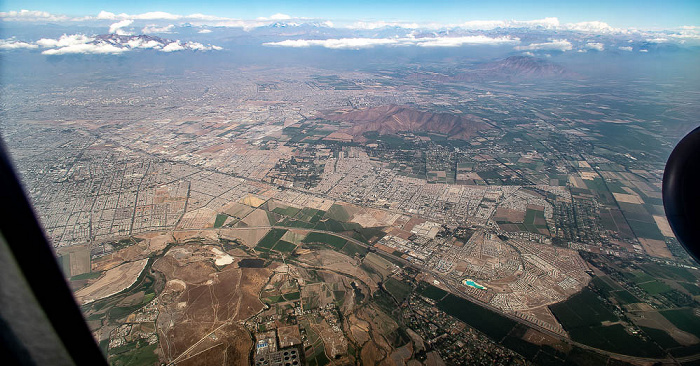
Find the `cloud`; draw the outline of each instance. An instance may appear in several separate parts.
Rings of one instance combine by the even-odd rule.
[[[573,49],[572,44],[568,40],[564,39],[562,40],[549,40],[549,42],[543,43],[533,43],[529,45],[525,46],[516,46],[515,49],[517,50],[532,51],[537,51],[544,50],[551,51],[553,50],[565,52]]]
[[[587,43],[585,46],[586,49],[596,50],[601,52],[605,49],[603,44],[601,43]]]
[[[458,26],[465,29],[484,30],[489,30],[497,28],[503,28],[507,27],[507,21],[492,20],[494,21],[486,20],[475,20],[469,21],[463,23]]]
[[[208,29],[202,29],[197,32],[200,34],[205,34],[212,33],[212,30]]]
[[[133,49],[141,48],[142,49],[158,49],[162,48],[163,45],[159,42],[155,40],[150,40],[146,41],[140,38],[133,38],[126,43],[127,46]]]
[[[130,34],[122,30],[122,28],[126,27],[132,24],[134,20],[126,19],[112,24],[109,29],[109,33],[114,33],[120,35],[128,35]]]
[[[47,48],[41,54],[52,55],[75,54],[120,54],[129,51],[139,49],[153,49],[165,52],[172,52],[185,50],[196,51],[222,50],[223,48],[213,45],[206,45],[196,42],[188,42],[172,41],[156,37],[144,36],[127,36],[114,34],[91,37],[79,34],[69,35],[64,34],[58,39],[43,38],[36,42],[36,45],[27,44],[26,48],[35,48],[40,47]],[[2,41],[0,41],[0,48],[2,48]],[[18,45],[13,48],[19,48]]]
[[[163,47],[161,51],[166,52],[172,52],[184,50],[185,48],[181,43],[180,45],[179,41],[175,41]]]
[[[549,29],[553,29],[554,28],[559,27],[560,23],[557,17],[548,17],[543,19],[526,21],[512,21],[508,22],[510,27],[541,27]]]
[[[353,23],[346,26],[344,28],[355,29],[359,29],[370,30],[388,27],[394,27],[410,29],[413,28],[422,28],[418,23],[400,22],[396,22],[378,21],[358,21]]]
[[[168,44],[163,47],[160,51],[169,53],[171,52],[175,52],[189,49],[190,50],[199,51],[222,50],[223,48],[218,46],[208,45],[204,45],[200,43],[196,42],[190,42],[182,43],[178,40]]]
[[[389,39],[385,38],[381,39],[365,38],[344,38],[342,39],[310,40],[306,40],[302,39],[298,40],[286,40],[278,42],[269,42],[262,44],[266,46],[293,47],[297,48],[304,47],[319,46],[332,49],[353,49],[368,48],[380,45],[393,45],[397,44],[397,39]]]
[[[200,43],[196,42],[187,42],[186,45],[187,48],[192,50],[201,51],[218,50],[222,50],[223,48],[222,47],[209,45],[206,46]]]
[[[633,51],[633,48],[630,46],[622,46],[617,48],[624,51],[629,51],[629,52]]]
[[[0,40],[0,49],[6,50],[23,49],[33,49],[38,48],[38,45],[24,42],[15,40],[16,39],[8,39],[6,40]]]
[[[565,29],[570,30],[591,33],[605,33],[622,32],[621,29],[614,28],[608,25],[607,23],[599,21],[586,21],[588,22],[569,23],[564,26]]]
[[[0,12],[0,18],[3,21],[24,21],[28,22],[49,21],[63,21],[71,19],[66,16],[60,15],[56,15],[43,11],[21,10],[20,11],[16,11]]]
[[[94,38],[79,34],[69,35],[64,34],[58,39],[50,39],[44,38],[36,42],[40,47],[51,48],[42,52],[42,54],[51,55],[78,54],[119,54],[128,50],[128,48],[119,47],[105,42],[96,42]]]
[[[80,34],[68,35],[64,34],[58,39],[53,39],[43,38],[37,41],[36,44],[42,47],[48,48],[59,47],[65,47],[77,45],[85,44],[94,40],[94,38],[89,37],[85,35]]]
[[[345,26],[345,28],[370,30],[375,29],[389,27],[394,27],[410,29],[434,29],[458,27],[463,29],[476,30],[490,30],[498,28],[540,28],[553,29],[559,27],[560,23],[557,17],[549,17],[547,18],[526,21],[512,20],[472,20],[457,24],[431,23],[423,23],[392,21],[358,21]]]
[[[686,41],[700,41],[700,27],[692,26],[683,26],[680,31],[675,32],[664,35],[667,36],[682,43]]]
[[[258,17],[257,20],[272,20],[276,21],[283,20],[288,20],[292,19],[292,17],[286,14],[278,13],[275,14],[274,14],[269,17]]]
[[[143,28],[141,32],[144,34],[163,33],[172,33],[175,27],[175,25],[171,24],[170,25],[159,27],[155,25],[147,25],[147,26]]]
[[[426,38],[418,39],[417,45],[424,47],[457,47],[467,45],[499,45],[516,44],[520,42],[519,38],[503,37],[492,38],[490,37],[480,35],[478,36],[452,37],[446,37]]]
[[[183,18],[181,15],[178,15],[160,11],[156,11],[154,12],[148,12],[140,14],[127,16],[132,19],[147,20],[175,20]]]
[[[128,48],[124,48],[104,43],[87,43],[85,44],[77,44],[55,49],[49,49],[42,52],[42,54],[51,55],[78,54],[120,54],[128,50]]]
[[[95,18],[89,17],[91,19],[120,20],[125,20],[129,19],[134,20],[150,20],[154,21],[159,20],[168,20],[173,21],[177,20],[186,21],[222,21],[231,20],[231,18],[196,13],[187,15],[182,15],[159,11],[149,12],[138,14],[128,14],[124,13],[116,14],[102,10]]]
[[[519,38],[503,37],[492,38],[485,36],[466,36],[462,37],[433,37],[417,38],[413,37],[379,38],[348,38],[317,40],[308,40],[304,39],[294,40],[286,40],[278,42],[269,42],[262,44],[266,46],[289,47],[297,47],[295,48],[318,46],[333,49],[358,49],[369,48],[377,46],[409,46],[432,47],[457,47],[467,45],[491,45],[516,44],[520,42]]]
[[[113,13],[105,11],[102,11],[97,15],[96,19],[112,20],[116,20],[117,18],[117,16]]]

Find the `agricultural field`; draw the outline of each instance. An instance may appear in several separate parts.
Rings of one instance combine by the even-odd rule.
[[[324,233],[314,232],[310,232],[302,241],[303,243],[312,244],[312,243],[323,244],[327,245],[334,248],[338,250],[342,249],[347,242],[347,240],[334,235]]]
[[[267,228],[236,228],[230,229],[226,228],[219,231],[219,234],[222,239],[239,241],[242,244],[250,248],[255,247],[260,240],[271,230]]]
[[[281,229],[271,229],[258,243],[256,247],[257,250],[268,251],[284,236],[287,230]]]
[[[567,301],[550,306],[551,311],[569,334],[573,340],[598,348],[624,354],[631,354],[646,357],[657,357],[663,354],[662,350],[639,336],[630,333],[616,315],[590,289],[586,288],[580,293],[573,296]],[[644,277],[639,276],[639,280],[644,280]]]

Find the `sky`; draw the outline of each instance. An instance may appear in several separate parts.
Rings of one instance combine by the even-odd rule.
[[[117,13],[137,14],[154,11],[160,11],[184,15],[196,13],[242,19],[253,19],[279,13],[297,17],[304,17],[338,21],[370,20],[455,23],[473,20],[526,20],[556,17],[563,23],[572,23],[586,21],[602,21],[614,27],[646,29],[667,29],[700,24],[700,0],[542,0],[538,1],[524,0],[480,0],[476,1],[468,0],[417,1],[413,0],[343,0],[329,1],[307,0],[302,1],[262,0],[239,1],[235,0],[212,0],[190,1],[160,0],[83,1],[71,0],[5,0],[0,3],[0,11],[35,10],[70,16],[82,16],[95,15],[102,11]]]

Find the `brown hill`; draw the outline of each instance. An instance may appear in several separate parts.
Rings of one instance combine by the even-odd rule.
[[[502,81],[523,81],[568,79],[581,77],[558,64],[543,59],[527,56],[512,56],[505,59],[479,64],[455,73],[449,74],[421,73],[416,73],[409,76],[410,79],[423,80],[433,80],[443,82],[482,82],[495,80]]]
[[[447,113],[437,113],[421,111],[404,106],[389,105],[370,108],[339,114],[325,116],[331,120],[349,122],[354,126],[342,131],[358,138],[366,132],[376,131],[380,134],[395,134],[399,132],[429,132],[447,135],[451,139],[466,139],[475,135],[477,131],[492,128],[482,119],[473,115],[462,115]]]

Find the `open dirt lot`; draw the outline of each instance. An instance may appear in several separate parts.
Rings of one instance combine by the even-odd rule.
[[[270,224],[267,214],[267,212],[260,209],[256,209],[247,215],[242,221],[244,223],[249,226],[253,227],[260,226],[269,226]]]
[[[155,262],[153,268],[166,276],[168,284],[160,297],[158,328],[161,339],[161,351],[167,361],[183,362],[188,365],[223,364],[246,364],[252,342],[247,335],[235,322],[245,319],[261,310],[263,306],[258,297],[259,292],[271,273],[268,268],[236,268],[235,264],[226,265],[220,272],[215,272],[211,261],[212,247],[191,245],[171,249],[164,257]]]
[[[651,239],[642,238],[638,238],[640,243],[644,249],[646,253],[652,256],[656,257],[660,257],[672,259],[673,255],[671,253],[668,249],[664,241]]]
[[[225,206],[222,210],[225,213],[230,216],[239,218],[239,219],[244,217],[254,210],[252,207],[239,203],[235,202],[231,202]]]
[[[78,290],[75,294],[76,300],[81,304],[85,304],[99,299],[104,298],[122,291],[132,285],[138,278],[140,274],[147,264],[148,259],[143,259],[138,261],[125,263],[109,270],[98,280],[85,288]]]

